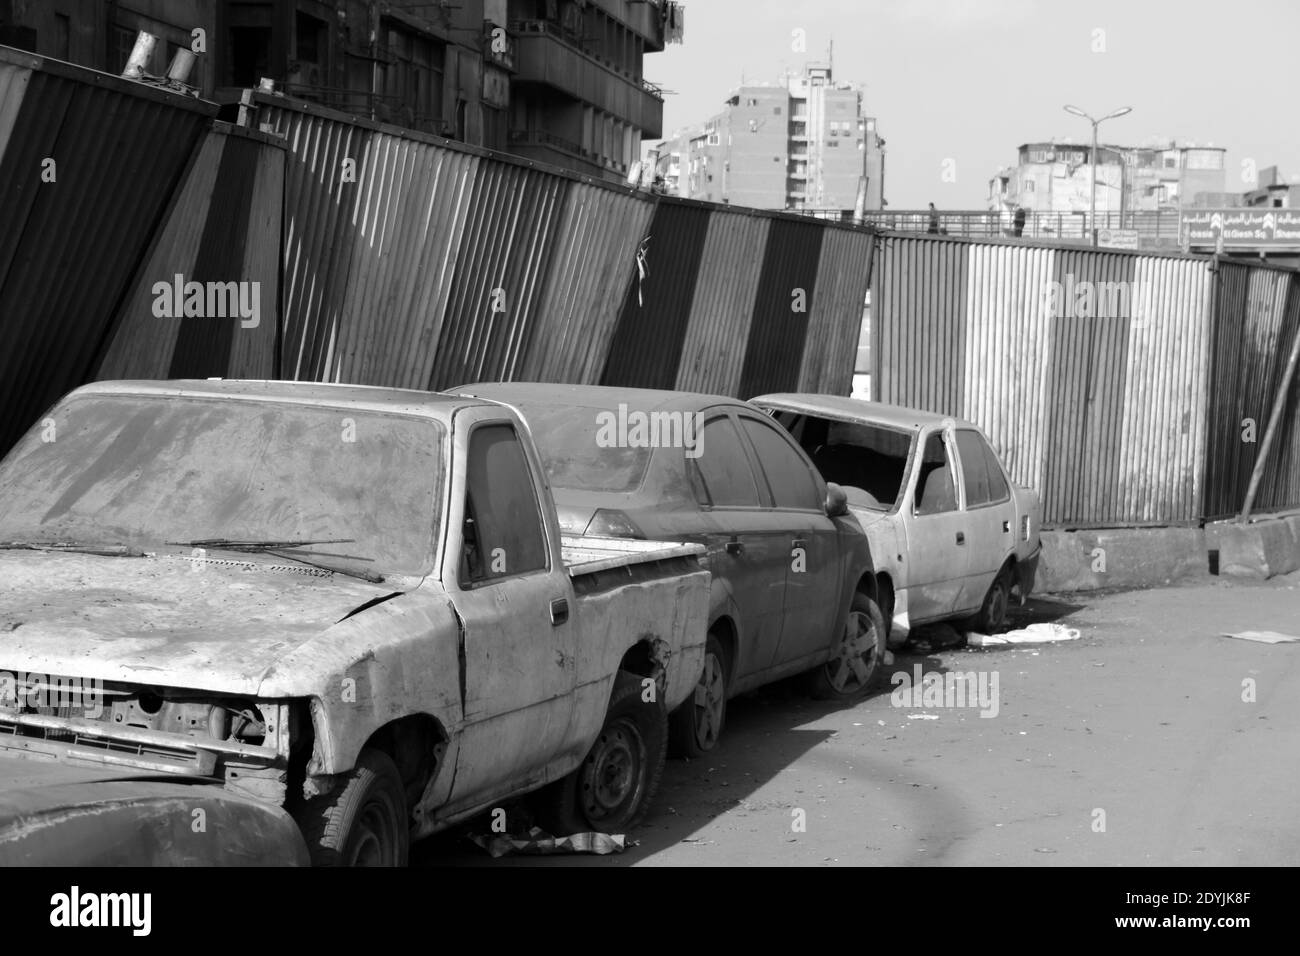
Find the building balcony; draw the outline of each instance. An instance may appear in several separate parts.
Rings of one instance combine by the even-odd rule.
[[[510,129],[508,133],[509,151],[516,155],[614,181],[621,181],[629,171],[628,164],[611,159],[584,148],[580,144],[545,130]]]
[[[512,25],[516,43],[515,62],[515,84],[546,87],[608,113],[640,130],[646,140],[662,137],[663,100],[658,90],[643,79],[605,63],[583,49],[552,24],[545,21],[516,21]]]

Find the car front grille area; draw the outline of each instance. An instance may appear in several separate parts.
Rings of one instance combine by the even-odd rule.
[[[202,759],[205,755],[181,746],[172,747],[152,742],[146,742],[92,735],[69,729],[34,725],[19,721],[7,715],[0,715],[0,746],[18,749],[30,749],[22,745],[22,741],[36,741],[76,748],[93,753],[131,758],[142,758],[148,761],[174,765],[177,770],[203,772],[202,764],[210,762]]]

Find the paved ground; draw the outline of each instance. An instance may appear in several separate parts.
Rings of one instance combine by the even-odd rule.
[[[1272,630],[1300,636],[1300,574],[1257,585],[1229,584],[1041,600],[1018,612],[1018,622],[1057,620],[1083,632],[1079,641],[1047,646],[899,653],[891,672],[970,671],[998,674],[999,713],[982,719],[977,708],[907,708],[891,703],[891,685],[852,708],[840,709],[810,701],[785,684],[732,702],[725,739],[711,760],[669,762],[653,814],[633,837],[640,843],[619,856],[491,859],[456,833],[417,846],[414,863],[426,865],[833,865],[837,864],[1188,865],[1300,865],[1300,644],[1265,645],[1223,638],[1223,631]],[[1255,684],[1255,703],[1242,701],[1247,678]],[[807,829],[796,833],[798,810],[803,810]]]

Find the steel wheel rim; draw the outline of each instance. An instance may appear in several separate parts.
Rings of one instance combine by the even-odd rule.
[[[831,687],[838,693],[852,692],[866,686],[872,671],[877,650],[877,643],[874,624],[865,612],[854,610],[850,614],[835,655],[826,665],[826,674]]]
[[[694,701],[696,718],[695,725],[695,736],[697,745],[702,749],[710,749],[716,742],[720,734],[723,711],[725,704],[725,681],[720,660],[713,654],[707,654],[700,680],[696,687]]]
[[[640,788],[644,758],[644,747],[638,731],[630,719],[622,718],[602,732],[592,752],[585,763],[582,781],[583,810],[589,820],[600,820],[614,813],[631,799]]]

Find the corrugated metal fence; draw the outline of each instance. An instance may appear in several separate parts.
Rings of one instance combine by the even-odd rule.
[[[538,165],[270,95],[245,94],[243,121],[282,138],[289,150],[285,220],[284,376],[292,378],[433,389],[479,380],[539,380],[701,390],[743,396],[791,388],[845,392],[851,387],[855,343],[870,272],[871,231],[784,215],[690,202],[592,181]]]
[[[6,48],[0,48],[0,453],[4,452],[61,395],[88,380],[137,266],[153,240],[167,206],[216,107]]]
[[[873,398],[971,419],[986,429],[1017,481],[1041,491],[1047,525],[1070,526],[1189,523],[1239,512],[1294,336],[1300,333],[1300,273],[1206,256],[1165,256],[1020,243],[880,234],[873,273]],[[1300,387],[1294,382],[1256,506],[1263,510],[1300,506]]]
[[[872,285],[875,397],[970,418],[985,427],[1018,481],[1042,491],[1047,523],[1058,526],[1191,522],[1240,510],[1300,319],[1300,273],[1233,260],[873,232],[831,222],[652,195],[273,96],[245,93],[240,127],[215,121],[216,105],[0,48],[0,450],[6,449],[58,396],[93,377],[278,377],[437,389],[472,380],[533,380],[673,388],[743,396],[773,391],[849,393],[864,296]],[[1300,507],[1300,386],[1289,391],[1255,508]],[[256,318],[232,313],[252,302]]]

